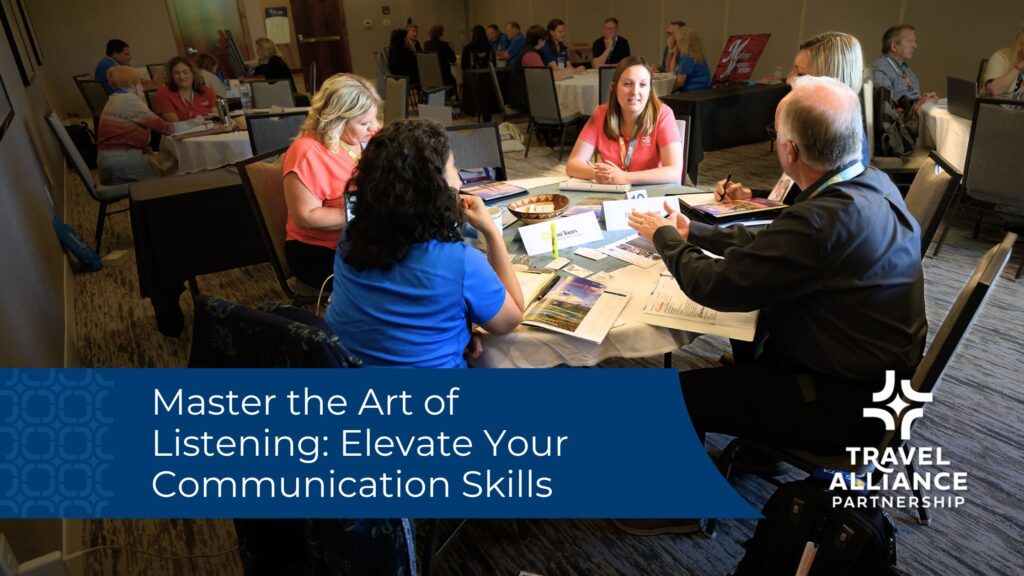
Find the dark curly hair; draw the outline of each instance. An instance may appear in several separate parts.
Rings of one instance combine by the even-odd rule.
[[[447,242],[461,241],[464,218],[459,206],[457,193],[449,185],[445,176],[446,165],[451,152],[447,136],[440,124],[427,120],[411,119],[390,123],[370,140],[346,189],[346,193],[352,196],[352,219],[347,226],[341,245],[344,261],[359,270],[373,269],[388,270],[404,259],[413,245],[432,240]]]

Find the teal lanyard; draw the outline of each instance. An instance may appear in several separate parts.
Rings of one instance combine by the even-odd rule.
[[[807,198],[809,200],[813,198],[826,188],[840,182],[846,181],[854,178],[861,174],[866,169],[861,162],[857,161],[825,181],[816,188]]]
[[[628,148],[628,150],[622,137],[619,138],[620,150],[620,161],[622,162],[623,170],[627,172],[630,165],[636,142],[636,133],[634,136],[630,141]]]

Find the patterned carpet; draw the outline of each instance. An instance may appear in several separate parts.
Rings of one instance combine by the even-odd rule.
[[[1024,384],[1020,366],[1024,353],[1024,282],[1011,281],[1022,256],[1015,255],[950,366],[925,419],[915,429],[915,444],[940,446],[957,469],[969,472],[967,502],[960,510],[933,510],[931,527],[917,526],[915,517],[898,510],[892,513],[898,525],[899,566],[911,574],[1020,574],[1024,532],[1019,511],[1024,484],[1024,424],[1021,414]],[[753,521],[721,522],[717,540],[681,536],[637,537],[621,534],[606,520],[530,520],[531,537],[522,543],[511,520],[469,521],[436,565],[436,575],[515,575],[524,570],[547,576],[729,574],[744,552],[741,545],[752,533]],[[157,333],[150,304],[139,297],[128,216],[112,216],[104,241],[105,251],[128,251],[97,273],[76,275],[76,329],[81,365],[101,367],[180,367],[186,364],[190,337],[191,298],[186,291],[181,301],[187,319],[184,337],[172,340]],[[116,543],[172,556],[223,554],[212,558],[156,559],[133,553],[104,551],[88,556],[85,574],[241,574],[230,521],[154,520],[101,520],[86,522],[82,545],[88,547]],[[987,223],[978,239],[971,239],[969,214],[956,222],[940,258],[925,260],[927,310],[932,336],[978,259],[1003,236],[997,223]],[[729,174],[747,185],[772,186],[780,171],[766,143],[708,154],[701,168],[701,185]],[[251,305],[281,298],[269,264],[199,278],[201,291]],[[560,171],[555,152],[535,146],[526,161],[518,152],[507,156],[509,178],[536,176]],[[674,354],[674,365],[682,370],[713,365],[727,347],[721,339],[704,337]],[[92,234],[96,205],[75,182],[68,219],[87,239]],[[753,478],[741,478],[736,484],[738,492],[759,508],[771,493],[769,485]],[[611,366],[659,365],[660,357],[647,360],[607,362]],[[720,447],[724,439],[711,437],[711,443]]]

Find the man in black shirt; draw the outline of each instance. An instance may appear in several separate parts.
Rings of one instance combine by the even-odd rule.
[[[592,48],[593,59],[592,64],[594,68],[606,65],[614,65],[631,54],[628,40],[618,35],[619,22],[615,17],[610,17],[605,20],[603,27],[603,35],[594,41]]]
[[[746,437],[781,446],[827,453],[840,452],[847,446],[870,446],[879,441],[884,431],[879,420],[864,418],[861,409],[871,403],[871,393],[883,388],[886,370],[895,370],[897,378],[910,378],[922,356],[927,333],[918,224],[908,211],[896,187],[884,173],[860,163],[861,117],[857,94],[835,79],[806,77],[780,102],[776,114],[778,156],[784,172],[803,190],[794,203],[756,236],[742,226],[718,228],[690,221],[677,211],[665,218],[653,213],[633,213],[629,224],[653,243],[683,291],[696,303],[721,311],[761,311],[751,358],[736,357],[736,364],[681,373],[680,380],[689,415],[699,435],[712,431]],[[700,248],[724,256],[719,260],[705,255]]]

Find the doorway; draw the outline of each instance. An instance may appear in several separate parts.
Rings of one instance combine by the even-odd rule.
[[[347,29],[342,0],[291,0],[293,22],[305,84],[311,93],[327,78],[338,73],[351,73],[352,67]],[[313,66],[315,62],[315,79],[313,75]]]

